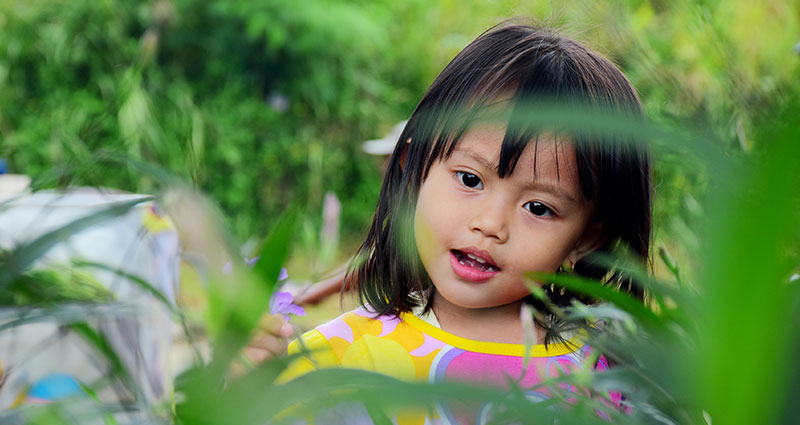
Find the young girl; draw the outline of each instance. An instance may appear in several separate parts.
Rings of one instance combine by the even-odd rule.
[[[632,85],[611,62],[576,42],[542,29],[506,22],[483,33],[454,58],[433,83],[409,119],[390,160],[372,225],[359,252],[364,260],[355,265],[350,279],[365,305],[307,333],[289,347],[290,353],[308,349],[312,360],[296,361],[287,372],[291,377],[319,367],[345,367],[372,370],[403,379],[435,381],[452,379],[503,386],[509,377],[525,388],[581,366],[588,349],[576,338],[547,329],[548,320],[536,321],[531,363],[525,370],[525,327],[519,313],[525,304],[534,304],[539,312],[549,313],[546,307],[532,298],[525,276],[530,271],[555,272],[568,268],[577,275],[599,279],[641,297],[641,290],[590,260],[592,252],[607,252],[621,244],[644,260],[648,257],[650,228],[649,158],[641,145],[608,137],[604,140],[587,140],[525,122],[532,101],[567,102],[639,116],[642,108]],[[566,307],[577,296],[548,283],[542,288],[553,303]],[[461,419],[444,406],[431,419],[445,423]],[[608,367],[602,357],[596,368]],[[532,396],[547,398],[542,390]],[[394,417],[401,424],[410,418]]]

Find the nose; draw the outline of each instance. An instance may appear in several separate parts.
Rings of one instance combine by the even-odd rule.
[[[503,243],[507,241],[509,232],[508,227],[509,214],[508,209],[499,202],[493,202],[488,199],[476,206],[475,212],[472,216],[469,222],[469,227],[472,232],[478,232],[485,237],[494,239],[499,243]]]

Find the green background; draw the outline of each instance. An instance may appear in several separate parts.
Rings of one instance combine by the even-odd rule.
[[[164,168],[205,192],[217,202],[235,235],[242,240],[263,237],[275,218],[292,203],[303,208],[301,232],[295,238],[294,276],[309,278],[338,262],[311,258],[320,248],[321,208],[324,194],[331,191],[342,201],[342,246],[337,257],[340,263],[356,248],[374,209],[380,185],[380,159],[369,157],[360,150],[361,141],[380,137],[397,122],[407,118],[434,77],[462,47],[488,27],[508,17],[525,16],[557,28],[608,56],[623,69],[640,93],[649,117],[656,122],[712,131],[732,156],[752,149],[751,128],[771,116],[782,97],[797,80],[798,2],[773,1],[490,1],[291,1],[95,0],[0,2],[0,157],[8,160],[10,170],[34,176],[38,188],[62,185],[89,185],[156,194],[165,181],[130,164],[138,160]],[[679,246],[697,246],[693,230],[708,179],[700,165],[686,149],[676,149],[656,157],[655,239],[681,254]]]

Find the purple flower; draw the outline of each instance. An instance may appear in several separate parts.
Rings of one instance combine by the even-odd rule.
[[[302,307],[293,303],[293,297],[291,293],[287,292],[274,292],[270,301],[270,314],[280,314],[285,316],[289,314],[300,316],[305,316],[305,311]]]
[[[270,314],[283,314],[288,322],[288,317],[285,316],[291,314],[299,316],[305,316],[305,311],[302,307],[293,303],[293,297],[291,293],[287,292],[275,292],[270,299]],[[279,273],[278,280],[280,282],[288,278],[288,273],[286,268],[281,268]],[[252,267],[259,259],[261,257],[257,256],[249,259],[244,257],[245,264]],[[223,274],[229,274],[232,270],[232,262],[227,262],[223,268]]]
[[[225,274],[226,275],[231,273],[233,266],[231,261],[229,261],[223,266],[222,270],[223,274]]]

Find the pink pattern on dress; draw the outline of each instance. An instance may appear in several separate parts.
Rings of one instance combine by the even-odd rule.
[[[428,335],[429,334],[423,334],[424,340],[422,344],[408,354],[414,356],[423,357],[428,355],[433,352],[441,349],[448,346],[445,343]]]
[[[375,313],[371,312],[364,307],[365,306],[361,306],[351,311],[351,313],[367,318],[371,319],[375,319],[376,318]]]
[[[327,323],[319,326],[316,329],[324,336],[326,340],[330,340],[333,337],[338,337],[343,339],[350,343],[354,343],[354,336],[351,327],[342,320],[343,315],[338,317],[338,318]]]
[[[389,334],[396,329],[397,325],[400,321],[398,318],[387,316],[380,316],[377,318],[382,324],[382,329],[379,337],[383,337]]]
[[[384,315],[376,316],[375,313],[369,311],[365,307],[361,306],[351,312],[357,315],[380,322],[382,326],[380,334],[377,336],[383,337],[389,334],[396,329],[397,325],[401,320],[397,317],[389,315]]]
[[[523,361],[520,357],[472,352],[467,351],[454,358],[446,365],[445,380],[451,380],[487,384],[502,387],[507,386],[508,378],[519,379],[522,372]],[[530,366],[526,377],[520,383],[522,387],[530,387],[540,384],[539,376]],[[536,359],[532,359],[532,367],[535,367]]]

